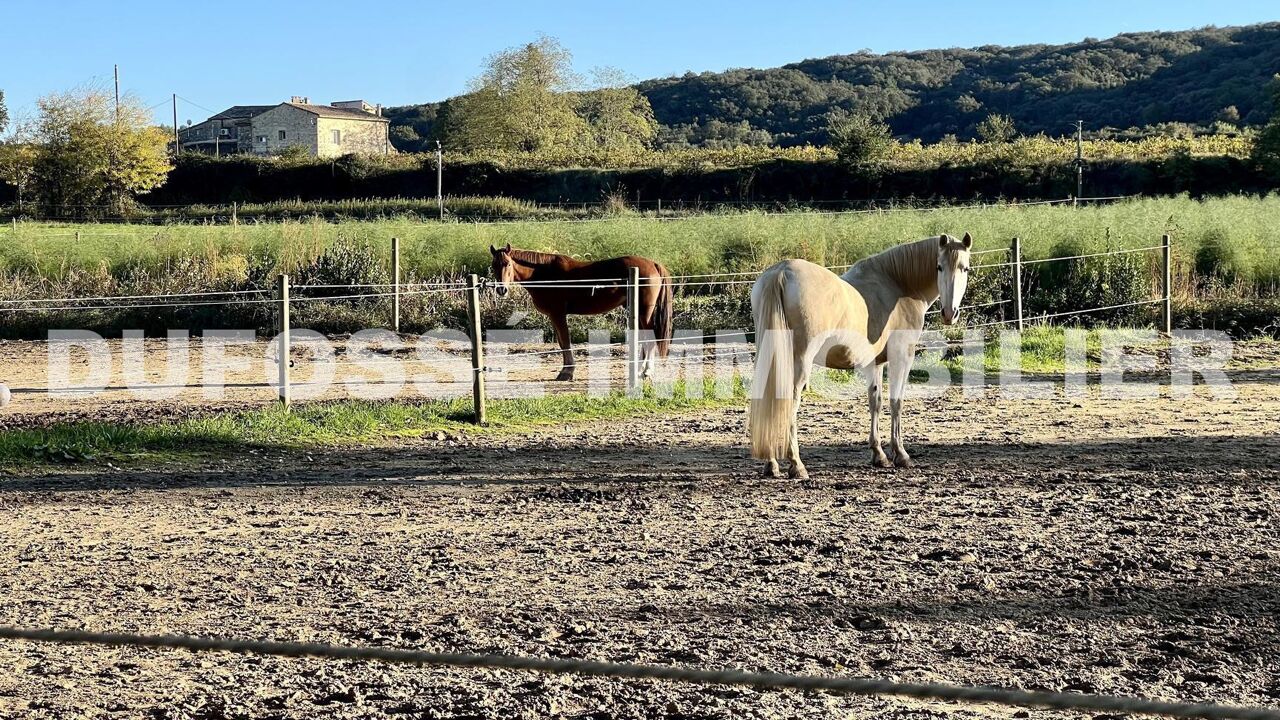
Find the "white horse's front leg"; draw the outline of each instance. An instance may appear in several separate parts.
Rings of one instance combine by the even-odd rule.
[[[891,342],[889,368],[891,423],[891,445],[894,455],[894,465],[900,468],[912,468],[912,462],[902,442],[901,417],[902,403],[914,358],[915,343],[904,340],[897,343]]]
[[[870,424],[869,443],[872,453],[872,465],[879,467],[892,467],[892,463],[883,451],[879,431],[879,422],[882,406],[884,364],[871,364],[861,369],[868,382],[868,403],[870,414]]]

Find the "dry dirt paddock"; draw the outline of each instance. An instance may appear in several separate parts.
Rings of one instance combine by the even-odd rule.
[[[908,403],[908,440],[919,467],[906,471],[871,469],[863,440],[868,422],[861,404],[812,404],[801,414],[811,482],[762,480],[743,452],[744,413],[738,408],[602,424],[549,427],[525,434],[415,441],[391,448],[303,455],[265,453],[192,467],[145,470],[102,466],[8,477],[0,485],[0,623],[21,625],[196,634],[802,672],[1124,694],[1273,706],[1280,704],[1280,547],[1276,522],[1280,507],[1280,371],[1233,372],[1238,398],[1003,400],[991,389],[981,401],[964,403],[954,396]],[[4,642],[0,646],[0,718],[915,718],[1100,717],[997,707],[370,664]]]

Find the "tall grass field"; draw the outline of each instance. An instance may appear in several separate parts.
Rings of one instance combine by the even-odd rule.
[[[233,225],[59,225],[20,223],[0,230],[0,308],[31,299],[271,289],[277,273],[289,273],[297,284],[387,283],[391,237],[400,238],[403,282],[458,278],[468,273],[487,274],[490,245],[506,245],[596,259],[635,253],[658,259],[677,275],[756,271],[784,258],[803,257],[825,265],[844,265],[896,244],[942,233],[974,235],[977,249],[1006,248],[1015,235],[1021,239],[1025,260],[1158,245],[1163,234],[1171,234],[1174,250],[1174,292],[1182,324],[1218,323],[1217,309],[1229,308],[1227,323],[1265,327],[1280,293],[1280,196],[1195,199],[1184,197],[1144,199],[1092,206],[1036,205],[827,214],[803,211],[775,214],[752,212],[708,214],[661,221],[642,215],[580,221],[476,223],[425,222],[411,218],[358,222],[293,221]],[[1154,252],[1038,265],[1027,269],[1024,302],[1030,315],[1153,298],[1158,293],[1159,253]],[[269,305],[245,305],[95,310],[0,311],[0,335],[42,337],[50,327],[78,327],[111,331],[125,328],[271,327]],[[743,325],[748,285],[684,287],[677,306],[684,326],[727,327]],[[295,313],[295,325],[336,332],[386,324],[385,298],[303,303]],[[411,330],[462,324],[461,297],[430,295],[405,298],[404,326]],[[1007,270],[995,269],[975,273],[969,300],[976,303],[1006,299],[1010,291]],[[493,322],[505,321],[521,302],[485,300]],[[1150,312],[1141,306],[1108,318],[1140,323]],[[990,253],[975,262],[1003,262],[1006,257]],[[997,317],[1007,306],[994,306],[986,315]]]

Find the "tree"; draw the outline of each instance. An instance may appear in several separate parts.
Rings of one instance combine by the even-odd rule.
[[[829,130],[833,145],[840,159],[848,163],[861,164],[874,163],[884,158],[890,151],[894,143],[889,126],[864,114],[855,114],[844,118],[833,120]]]
[[[484,73],[473,81],[471,92],[442,104],[435,114],[438,136],[454,149],[535,153],[606,149],[633,150],[651,146],[659,129],[648,100],[617,71],[605,69],[595,71],[595,90],[578,91],[581,81],[571,67],[572,55],[553,38],[542,38],[536,42],[497,53],[489,58]]]
[[[16,137],[0,144],[0,181],[15,187],[18,204],[20,208],[34,177],[37,154],[37,147]]]
[[[979,138],[986,142],[995,143],[1006,143],[1015,139],[1018,135],[1014,121],[1007,115],[993,113],[989,115],[974,128]]]
[[[637,91],[620,72],[608,69],[599,69],[595,71],[597,89],[583,93],[579,101],[578,112],[590,127],[591,141],[601,149],[639,150],[651,146],[658,133],[658,126],[648,99]]]
[[[965,94],[957,97],[954,103],[956,110],[962,113],[974,113],[981,109],[982,105],[972,94]]]
[[[544,37],[536,42],[497,53],[488,58],[484,72],[472,82],[471,92],[454,100],[449,117],[448,141],[453,148],[464,150],[501,150],[532,153],[572,148],[581,144],[590,134],[588,123],[576,113],[577,99],[569,92],[576,83],[571,67],[571,55],[555,39]]]
[[[33,188],[40,203],[52,214],[71,216],[91,215],[96,208],[117,214],[126,211],[135,194],[145,193],[163,184],[171,167],[167,154],[168,136],[151,123],[148,110],[132,97],[123,98],[117,110],[109,93],[95,88],[45,96],[38,101],[39,116],[31,130],[35,151]]]
[[[1255,142],[1253,153],[1255,161],[1270,175],[1280,182],[1280,74],[1277,74],[1270,83],[1273,113],[1269,121],[1259,134]]]

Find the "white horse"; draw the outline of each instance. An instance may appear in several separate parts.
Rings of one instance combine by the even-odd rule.
[[[871,420],[869,440],[873,465],[881,467],[911,467],[911,460],[902,443],[900,420],[902,399],[928,307],[940,297],[943,323],[955,323],[967,284],[972,238],[967,232],[961,240],[945,235],[899,245],[858,262],[842,276],[804,260],[785,260],[767,269],[755,283],[751,294],[757,345],[757,357],[750,402],[749,417],[752,457],[766,461],[766,474],[781,478],[777,457],[783,454],[790,460],[789,478],[809,477],[798,452],[797,419],[800,400],[814,363],[830,368],[857,369],[867,377]],[[878,424],[881,409],[884,368],[887,363],[890,388],[892,463],[881,447]]]

